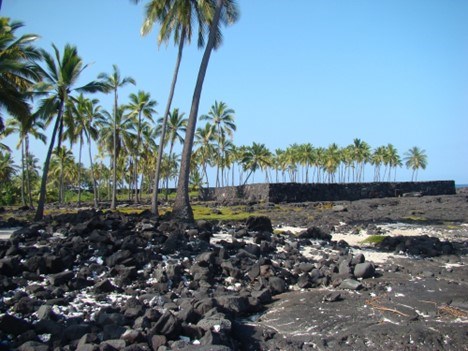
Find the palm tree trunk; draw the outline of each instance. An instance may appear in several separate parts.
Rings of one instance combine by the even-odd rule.
[[[80,138],[79,152],[78,169],[78,206],[81,206],[81,170],[82,172],[81,165],[82,149],[83,141],[81,135]]]
[[[136,150],[134,158],[135,158],[134,162],[135,166],[134,174],[135,198],[135,203],[139,203],[138,190],[138,153],[140,148],[141,130],[141,111],[139,111],[138,126],[137,141]]]
[[[179,69],[182,57],[183,50],[185,38],[186,33],[183,27],[181,35],[179,39],[179,45],[177,58],[172,81],[163,120],[160,140],[160,144],[158,150],[158,154],[155,173],[154,180],[154,187],[152,195],[152,200],[151,213],[157,217],[158,217],[158,200],[159,182],[162,159],[163,154],[164,150],[164,141],[166,133],[168,117],[172,102],[177,81]]]
[[[97,210],[98,206],[98,199],[97,186],[96,177],[95,177],[93,161],[91,151],[91,143],[89,139],[88,142],[88,148],[90,163],[91,173],[93,184],[94,204],[94,206]]]
[[[60,122],[62,117],[64,104],[64,100],[61,100],[60,103],[56,123],[55,123],[52,135],[51,140],[44,165],[39,197],[38,204],[35,216],[35,220],[38,221],[43,219],[46,193],[46,187],[50,161],[58,129]]]
[[[25,141],[25,147],[26,167],[26,178],[28,194],[29,204],[29,205],[32,210],[33,206],[32,193],[30,178],[30,166],[29,147],[29,138],[26,134]]]
[[[21,193],[22,205],[25,206],[26,206],[25,190],[25,153],[24,149],[25,149],[24,143],[24,139],[21,143],[21,166],[22,170],[21,181]]]
[[[253,170],[251,170],[249,174],[247,176],[243,184],[241,185],[245,186],[247,184],[248,180],[253,173]]]
[[[186,133],[182,156],[180,174],[175,202],[174,205],[172,215],[176,218],[182,219],[193,223],[193,212],[190,205],[188,188],[190,171],[190,161],[191,157],[200,100],[204,81],[211,53],[214,47],[216,34],[216,29],[218,25],[223,4],[223,0],[217,0],[213,21],[211,24],[209,39],[205,49],[199,71],[192,101],[190,114],[188,120]]]
[[[118,97],[117,90],[116,88],[114,91],[114,114],[113,137],[113,178],[112,191],[111,210],[115,210],[116,208],[117,188],[117,125],[116,127],[117,121],[117,113],[118,113],[117,109],[118,109],[117,101]]]
[[[64,185],[63,178],[64,173],[63,170],[63,158],[61,158],[60,162],[60,166],[59,185],[59,204],[62,204],[63,202],[63,183]],[[57,149],[59,153],[60,151],[60,147]]]

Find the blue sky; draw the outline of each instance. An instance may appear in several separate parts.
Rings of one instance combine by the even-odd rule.
[[[464,0],[340,0],[304,0],[288,1],[266,0],[240,0],[241,17],[235,25],[224,29],[224,44],[212,55],[203,90],[200,113],[206,113],[215,100],[223,101],[236,111],[237,132],[234,141],[235,145],[250,145],[253,141],[264,143],[269,149],[284,148],[293,143],[307,143],[325,147],[334,142],[344,147],[357,138],[367,141],[373,148],[392,142],[402,156],[412,145],[425,149],[428,156],[428,168],[419,173],[419,180],[453,179],[460,184],[468,181],[468,1]],[[156,42],[156,30],[145,38],[139,32],[143,17],[143,4],[135,5],[129,0],[87,0],[75,1],[53,0],[4,0],[0,14],[26,23],[24,31],[41,35],[38,45],[49,50],[53,42],[61,49],[67,42],[76,45],[84,61],[91,64],[84,72],[82,83],[95,79],[100,72],[111,72],[112,64],[118,64],[122,75],[135,77],[138,86],[121,89],[120,102],[125,103],[129,94],[140,89],[148,91],[159,102],[158,111],[164,110],[177,50],[171,43],[158,49]],[[194,43],[185,50],[173,106],[188,114],[202,52]],[[410,180],[411,173],[403,168],[397,172],[397,180]],[[105,108],[111,110],[111,96],[97,95]],[[46,147],[36,144],[32,150],[38,156],[45,155]],[[7,138],[7,144],[13,146],[14,140]]]

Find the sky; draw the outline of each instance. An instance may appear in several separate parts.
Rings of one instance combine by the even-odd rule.
[[[345,147],[358,138],[367,142],[373,148],[391,143],[396,147],[401,157],[414,145],[424,149],[428,157],[427,169],[419,172],[418,180],[454,180],[458,184],[468,184],[468,0],[289,0],[239,0],[240,17],[237,23],[223,29],[224,44],[212,54],[204,84],[199,114],[206,114],[215,101],[223,101],[235,111],[237,130],[234,137],[235,145],[250,145],[254,142],[263,143],[272,151],[297,143],[310,143],[317,147],[326,147],[332,143]],[[137,5],[129,0],[3,0],[0,14],[25,23],[22,33],[33,33],[42,36],[37,45],[51,51],[53,42],[61,50],[67,42],[77,46],[80,55],[89,66],[82,74],[82,85],[95,78],[102,72],[111,73],[113,63],[119,66],[122,76],[132,76],[138,84],[119,90],[119,103],[127,103],[129,94],[141,90],[148,91],[159,104],[157,109],[160,114],[164,111],[178,48],[171,43],[157,47],[157,27],[144,38],[140,34],[146,0]],[[188,116],[197,74],[203,52],[197,48],[195,41],[185,49],[173,104]],[[110,95],[97,94],[103,107],[111,111],[112,99]],[[412,173],[404,168],[397,171],[397,180],[409,182]],[[38,158],[46,154],[46,147],[37,142],[32,149]],[[10,137],[2,141],[13,147],[16,139]]]

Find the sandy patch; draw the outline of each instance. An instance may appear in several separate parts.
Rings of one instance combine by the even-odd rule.
[[[364,254],[367,261],[371,261],[375,263],[384,263],[390,259],[405,258],[406,256],[392,253],[376,251],[371,243],[365,243],[365,240],[373,235],[368,233],[364,230],[362,230],[357,234],[350,232],[340,231],[340,227],[338,227],[336,232],[332,233],[332,240],[337,242],[341,240],[345,241],[351,246],[350,251],[354,254]],[[425,235],[441,237],[443,233],[431,227],[423,227],[401,223],[394,223],[390,224],[377,225],[385,232],[381,236],[418,236]],[[321,255],[313,247],[306,247],[301,251],[304,256],[311,259],[320,259]],[[283,232],[289,232],[297,235],[308,228],[289,226],[282,226],[282,227],[276,229]]]
[[[0,240],[8,240],[13,232],[21,228],[19,227],[15,227],[11,228],[4,228],[0,229]]]

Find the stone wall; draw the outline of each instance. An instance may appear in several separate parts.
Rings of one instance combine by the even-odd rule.
[[[201,194],[201,198],[205,200],[213,200],[221,202],[233,202],[240,201],[261,202],[259,201],[276,203],[287,202],[330,201],[335,201],[346,200],[351,201],[366,198],[374,198],[395,197],[409,195],[448,195],[456,193],[454,181],[429,181],[425,182],[385,182],[363,183],[325,184],[310,184],[288,183],[262,184],[255,184],[242,186],[204,189]]]

